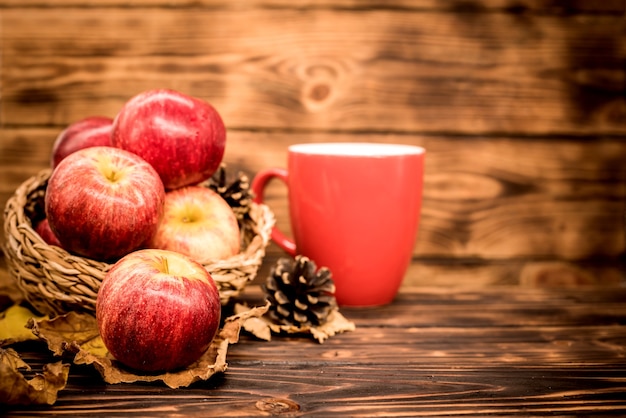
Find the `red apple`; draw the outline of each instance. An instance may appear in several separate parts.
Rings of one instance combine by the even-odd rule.
[[[51,167],[54,168],[68,155],[78,150],[95,146],[111,146],[111,134],[113,123],[113,119],[108,117],[100,116],[91,116],[73,123],[66,127],[57,137],[53,145],[51,157]]]
[[[219,194],[208,188],[200,186],[187,186],[166,193],[164,208],[164,214],[150,245],[151,247],[180,252],[202,263],[228,258],[239,253],[240,249],[240,232],[236,217],[232,209],[228,204]]]
[[[112,147],[92,147],[77,151],[66,157],[52,173],[47,186],[45,198],[45,212],[51,228],[65,249],[76,254],[99,260],[108,261],[116,259],[140,247],[151,239],[155,232],[163,212],[165,193],[163,185],[156,171],[145,161],[132,153]]]
[[[125,366],[145,372],[159,372],[176,370],[192,364],[207,350],[215,336],[220,323],[221,307],[218,288],[207,270],[195,261],[179,253],[152,249],[145,249],[128,254],[117,262],[106,274],[97,296],[96,314],[100,335],[106,347],[112,356]]]
[[[36,225],[35,230],[40,236],[48,245],[52,245],[62,247],[62,245],[54,233],[51,229],[47,218],[42,219],[44,220],[39,221]]]
[[[112,135],[112,142],[114,146],[133,152],[152,164],[161,177],[166,189],[174,189],[201,182],[211,177],[221,163],[225,149],[226,133],[224,124],[219,114],[209,103],[172,90],[159,89],[146,91],[135,96],[126,102],[114,120]]]

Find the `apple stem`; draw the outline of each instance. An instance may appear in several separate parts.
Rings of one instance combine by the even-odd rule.
[[[166,257],[162,257],[161,260],[162,267],[162,271],[167,274],[169,274],[169,266],[168,261]]]

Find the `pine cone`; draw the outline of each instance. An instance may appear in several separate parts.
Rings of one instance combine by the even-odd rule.
[[[226,167],[223,162],[219,168],[210,179],[206,182],[206,186],[218,193],[229,205],[233,210],[240,221],[250,211],[250,204],[253,199],[253,194],[250,188],[250,182],[248,177],[244,172],[239,172],[236,179],[229,183],[226,174]]]
[[[317,266],[313,261],[306,257],[298,255],[294,260],[287,258],[281,258],[271,270],[263,289],[271,305],[267,313],[271,319],[281,324],[299,326],[311,325],[316,326],[322,325],[327,321],[328,315],[338,306],[334,295],[335,287],[330,270],[324,267],[317,270]]]

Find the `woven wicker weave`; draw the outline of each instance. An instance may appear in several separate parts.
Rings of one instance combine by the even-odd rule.
[[[8,268],[27,300],[43,314],[56,315],[74,311],[95,312],[95,301],[101,282],[111,265],[74,255],[58,247],[47,245],[35,231],[33,225],[44,216],[43,211],[45,190],[51,171],[46,169],[22,183],[7,203],[4,212],[4,229],[6,241],[4,250]],[[253,280],[262,262],[274,222],[274,216],[267,206],[251,203],[249,214],[241,223],[243,250],[236,256],[205,265],[219,287],[222,304],[226,304],[231,298],[238,295],[249,282]]]

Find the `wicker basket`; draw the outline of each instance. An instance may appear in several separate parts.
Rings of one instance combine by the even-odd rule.
[[[56,315],[74,311],[95,312],[96,296],[102,280],[111,265],[71,254],[59,247],[47,245],[35,231],[33,225],[44,216],[44,197],[47,184],[51,171],[46,169],[22,183],[7,203],[4,212],[4,229],[6,241],[4,250],[8,268],[27,300],[42,314]],[[252,203],[248,214],[241,223],[243,250],[236,256],[205,265],[218,285],[222,304],[226,304],[233,297],[238,295],[249,282],[253,280],[262,262],[274,222],[274,215],[267,206]]]

